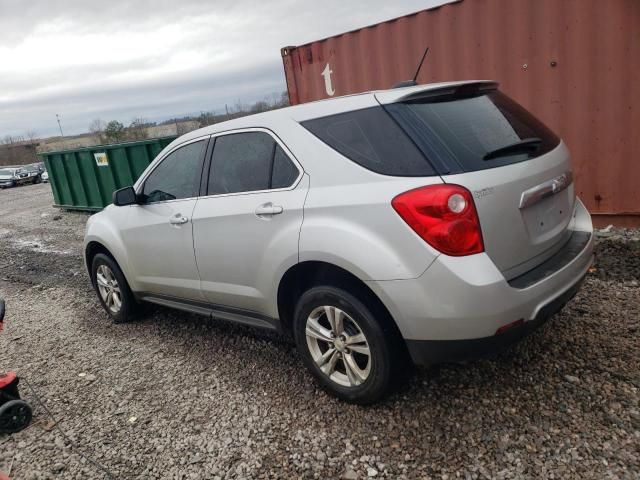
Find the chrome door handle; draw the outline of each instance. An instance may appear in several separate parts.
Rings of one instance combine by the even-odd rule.
[[[189,221],[187,217],[185,217],[180,214],[176,214],[176,215],[170,218],[169,223],[173,225],[181,225],[186,223]]]
[[[258,206],[255,211],[255,214],[259,216],[268,216],[275,215],[283,213],[283,207],[278,205],[274,205],[269,203]]]

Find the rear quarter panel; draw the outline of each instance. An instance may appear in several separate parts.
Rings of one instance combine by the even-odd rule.
[[[300,261],[324,261],[344,268],[363,280],[386,280],[415,278],[421,275],[439,254],[414,233],[391,206],[392,199],[401,192],[432,183],[440,183],[438,176],[429,178],[397,179],[357,184],[313,187],[313,177],[304,212],[304,220],[300,237]]]

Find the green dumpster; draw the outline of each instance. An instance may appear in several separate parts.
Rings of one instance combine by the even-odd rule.
[[[112,202],[112,195],[115,190],[132,185],[163,148],[177,137],[164,137],[160,138],[119,144],[95,146],[72,150],[39,153],[47,169],[56,207],[73,210],[99,211]]]

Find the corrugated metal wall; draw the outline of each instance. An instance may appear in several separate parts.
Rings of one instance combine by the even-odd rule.
[[[286,47],[282,52],[291,104],[299,103],[340,95],[389,87],[398,81],[412,78],[425,46],[431,47],[418,79],[419,83],[472,79],[493,79],[499,81],[502,89],[532,111],[562,136],[573,154],[577,191],[592,213],[608,215],[599,222],[640,225],[640,0],[464,0],[375,25],[298,47]]]

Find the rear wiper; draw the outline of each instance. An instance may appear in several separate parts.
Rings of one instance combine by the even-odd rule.
[[[517,142],[499,148],[489,152],[484,155],[483,160],[488,160],[507,155],[512,153],[516,153],[520,151],[526,151],[535,150],[539,147],[542,142],[541,138],[535,137],[528,138],[522,139]]]

